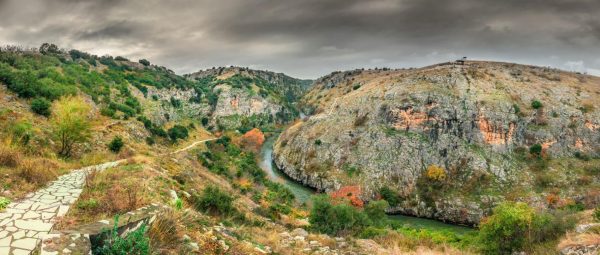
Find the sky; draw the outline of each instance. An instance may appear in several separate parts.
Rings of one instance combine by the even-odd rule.
[[[394,68],[417,67],[453,60],[465,56],[470,59],[502,61],[555,67],[570,71],[585,72],[600,76],[600,0],[217,0],[127,0],[0,0],[0,44],[36,47],[47,41],[66,49],[76,49],[99,55],[123,56],[135,60],[144,58],[183,74],[217,66],[233,65],[285,73],[294,77],[314,79],[334,71],[361,68],[386,67]]]

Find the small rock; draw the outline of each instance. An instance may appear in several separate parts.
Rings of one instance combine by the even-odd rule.
[[[298,228],[294,229],[291,233],[291,235],[295,236],[299,236],[306,237],[308,236],[308,232],[305,230],[301,228]]]
[[[178,196],[176,192],[177,191],[171,190],[170,189],[169,193],[171,197],[172,200],[177,200],[178,198]]]
[[[192,195],[185,191],[182,191],[182,193],[186,198],[190,198],[191,196]]]
[[[305,237],[301,236],[296,236],[292,239],[294,239],[294,241],[304,241],[305,239]]]
[[[190,242],[192,243],[188,243],[187,246],[193,251],[199,251],[199,249],[200,249],[198,244],[194,242]]]

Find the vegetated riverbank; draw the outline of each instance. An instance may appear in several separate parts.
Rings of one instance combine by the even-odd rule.
[[[309,187],[303,185],[289,177],[282,171],[278,169],[273,162],[272,155],[273,148],[272,147],[279,133],[274,133],[265,140],[260,152],[260,160],[259,165],[267,174],[267,175],[272,181],[280,183],[286,186],[295,196],[298,202],[304,204],[310,202],[311,196],[317,194],[317,191]],[[388,219],[396,224],[403,225],[410,228],[431,230],[438,231],[448,231],[459,235],[469,233],[475,231],[474,229],[466,226],[451,224],[431,219],[422,218],[396,214],[388,215]]]

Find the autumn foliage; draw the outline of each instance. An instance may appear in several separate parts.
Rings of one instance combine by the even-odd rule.
[[[343,186],[338,190],[330,194],[331,198],[336,199],[340,199],[345,198],[349,200],[353,206],[358,207],[362,207],[364,206],[364,202],[359,198],[360,193],[361,195],[361,190],[360,186]]]
[[[265,141],[265,137],[262,131],[257,128],[254,128],[243,135],[240,142],[243,147],[249,149],[253,150],[258,151],[264,142]]]
[[[446,178],[446,174],[444,169],[436,165],[430,165],[427,169],[427,177],[432,180],[439,181],[441,181],[445,179]]]

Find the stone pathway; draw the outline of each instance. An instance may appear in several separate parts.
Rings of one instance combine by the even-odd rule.
[[[77,199],[82,191],[85,180],[85,176],[94,169],[100,171],[116,166],[126,160],[118,160],[97,165],[85,167],[77,170],[73,170],[68,174],[61,176],[55,181],[45,188],[37,191],[28,195],[24,199],[15,202],[8,205],[5,211],[0,212],[0,255],[26,255],[30,254],[37,248],[42,236],[49,233],[52,229],[56,217],[60,217],[65,215],[71,206]]]

